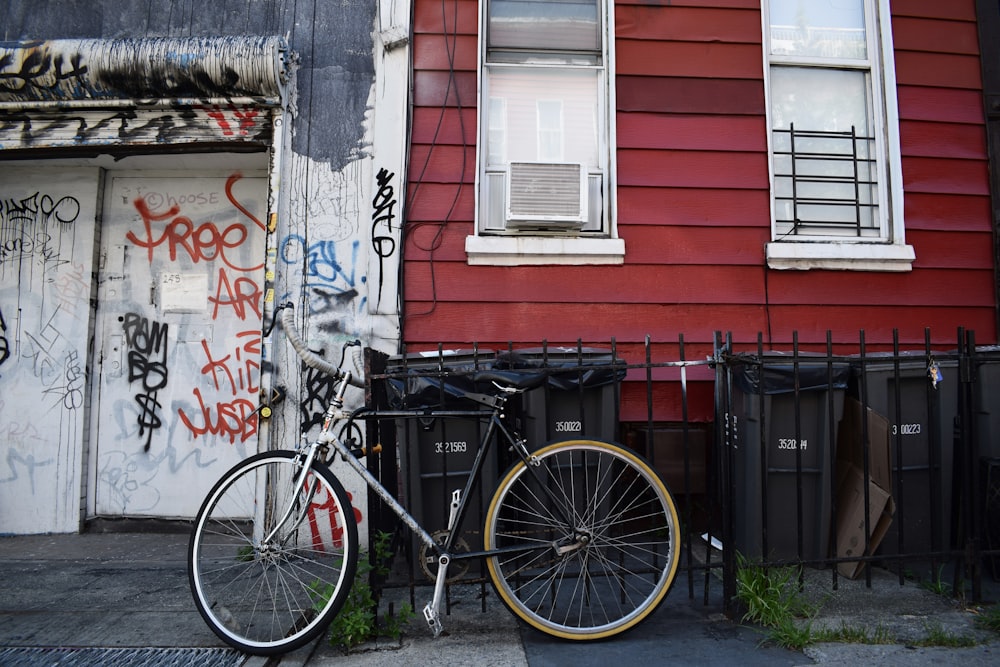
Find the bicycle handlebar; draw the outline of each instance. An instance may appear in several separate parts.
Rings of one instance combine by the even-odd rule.
[[[286,336],[300,358],[309,367],[329,375],[338,380],[347,375],[341,369],[311,351],[299,335],[295,326],[294,313],[292,307],[288,306],[281,315],[282,326]],[[364,379],[350,373],[349,384],[356,387],[364,388]]]

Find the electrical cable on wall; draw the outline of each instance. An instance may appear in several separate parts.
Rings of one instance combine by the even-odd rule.
[[[437,300],[434,252],[441,246],[444,229],[455,212],[464,184],[464,178],[467,166],[467,152],[468,146],[460,92],[455,77],[455,57],[458,28],[458,1],[453,0],[453,27],[449,36],[447,25],[447,0],[442,0],[441,5],[442,30],[449,67],[448,80],[437,124],[419,175],[409,196],[405,211],[411,211],[417,197],[442,128],[450,94],[454,89],[455,103],[458,114],[462,150],[461,169],[454,197],[444,219],[439,222],[420,222],[404,225],[404,238],[424,226],[437,226],[429,244],[423,245],[414,238],[414,246],[427,252],[431,282],[431,306],[425,311],[408,314],[412,316],[429,315],[436,310]]]

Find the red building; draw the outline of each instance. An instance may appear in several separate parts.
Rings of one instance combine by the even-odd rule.
[[[433,346],[575,344],[606,345],[614,337],[621,357],[641,363],[647,335],[656,358],[678,359],[680,334],[689,360],[711,355],[714,331],[730,332],[738,345],[790,350],[794,333],[805,348],[825,345],[828,330],[837,351],[855,351],[861,329],[869,345],[888,345],[897,329],[901,345],[921,348],[929,326],[933,345],[953,348],[959,326],[973,331],[981,344],[998,340],[995,241],[977,9],[974,0],[854,0],[850,2],[799,2],[795,0],[684,0],[680,2],[553,0],[548,2],[415,0],[412,134],[404,264],[404,341],[411,350]],[[693,374],[693,420],[711,420],[711,378]],[[621,420],[646,420],[644,387],[624,384]],[[676,387],[667,382],[656,400],[657,420],[679,419]]]

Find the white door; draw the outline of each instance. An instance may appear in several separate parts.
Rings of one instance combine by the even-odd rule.
[[[257,407],[259,401],[261,318],[268,180],[263,175],[217,171],[210,173],[176,172],[110,172],[107,181],[101,240],[96,321],[95,405],[93,410],[91,472],[95,513],[100,516],[193,517],[209,488],[226,469],[257,450]]]

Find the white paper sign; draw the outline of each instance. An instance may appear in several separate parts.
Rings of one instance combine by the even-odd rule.
[[[208,279],[204,273],[162,273],[160,277],[160,305],[162,312],[203,312],[207,310],[208,296]]]

